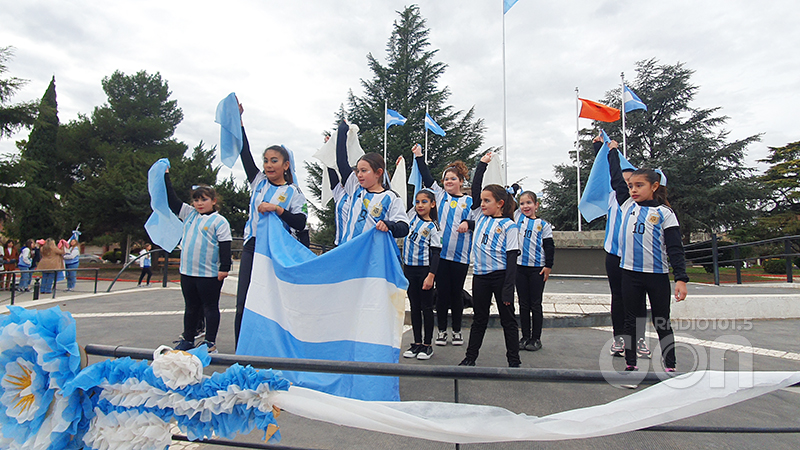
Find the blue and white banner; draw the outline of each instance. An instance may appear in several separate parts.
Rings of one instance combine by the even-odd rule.
[[[393,125],[397,125],[401,126],[405,124],[407,120],[406,118],[396,111],[391,109],[386,109],[385,124],[386,129]]]
[[[634,110],[642,109],[647,111],[647,107],[635,93],[626,86],[624,86],[623,95],[624,108],[624,112],[627,113]]]
[[[426,113],[425,120],[425,128],[440,136],[445,136],[445,132],[434,120],[428,113]]]
[[[317,256],[289,235],[276,215],[270,212],[259,223],[252,272],[237,350],[237,355],[372,362],[398,362],[404,321],[406,280],[403,274],[396,243],[390,234],[373,229],[324,254]],[[399,400],[399,382],[393,377],[294,372],[284,372],[285,377],[297,385],[336,395],[366,400]]]
[[[610,140],[606,133],[601,130],[604,142],[596,157],[588,179],[579,203],[579,210],[586,221],[590,222],[597,218],[607,214],[608,206],[608,194],[612,191],[608,157],[609,149],[608,145]],[[620,170],[635,169],[627,159],[620,153]]]

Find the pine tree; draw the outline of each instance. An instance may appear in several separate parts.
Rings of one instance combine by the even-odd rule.
[[[37,117],[22,154],[23,158],[36,163],[36,170],[34,174],[28,181],[28,186],[34,186],[50,191],[55,191],[60,172],[56,166],[60,160],[57,149],[57,139],[59,128],[55,80],[54,75],[39,104]]]

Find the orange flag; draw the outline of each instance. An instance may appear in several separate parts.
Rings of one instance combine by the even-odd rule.
[[[614,122],[620,119],[620,110],[599,103],[580,98],[579,99],[582,103],[579,117],[591,119],[604,122]]]

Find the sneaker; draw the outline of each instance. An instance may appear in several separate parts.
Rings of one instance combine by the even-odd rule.
[[[518,368],[522,365],[518,362],[513,362],[508,364],[510,368]]]
[[[205,329],[200,329],[195,332],[195,340],[197,340],[201,339],[205,337],[206,333]]]
[[[208,354],[217,354],[218,352],[216,346],[214,342],[206,341],[201,341],[203,342],[196,347],[199,347],[205,344],[208,348],[208,351],[207,349]]]
[[[525,350],[530,351],[537,351],[541,349],[542,348],[542,344],[540,339],[535,339],[537,340],[532,340],[528,341],[528,342],[524,348]]]
[[[667,372],[670,373],[674,373],[676,372],[676,368],[672,368],[668,367],[664,369],[666,373]]]
[[[636,350],[637,352],[638,357],[645,358],[649,358],[651,353],[644,338],[640,338],[637,342]]]
[[[466,357],[457,365],[462,366],[474,366],[476,365],[476,361],[467,357]]]
[[[520,349],[524,349],[526,345],[530,340],[523,337],[519,342],[519,347]]]
[[[174,349],[177,350],[186,351],[195,348],[194,342],[183,339],[180,339]]]
[[[447,342],[447,332],[445,331],[439,331],[437,335],[437,337],[435,341],[435,345],[441,346],[445,346]]]
[[[452,345],[456,346],[460,346],[463,345],[464,341],[461,332],[454,332],[453,335],[452,341]]]
[[[421,345],[419,348],[419,353],[415,357],[419,360],[427,360],[431,358],[434,352],[433,347],[434,346],[428,345]]]
[[[627,365],[625,369],[625,371],[638,371],[638,367],[634,365]]]
[[[624,356],[625,347],[624,338],[621,336],[616,336],[610,348],[610,352],[611,356],[620,357]]]
[[[419,354],[422,349],[420,344],[411,343],[410,347],[403,355],[403,357],[408,358],[415,358]]]

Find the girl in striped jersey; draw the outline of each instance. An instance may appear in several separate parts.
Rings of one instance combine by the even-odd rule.
[[[386,232],[390,232],[395,239],[405,237],[409,231],[408,219],[402,199],[389,188],[386,175],[386,165],[382,157],[376,153],[367,153],[358,160],[355,171],[350,167],[347,156],[346,142],[349,126],[343,120],[338,128],[336,152],[337,167],[343,179],[334,191],[334,196],[337,201],[337,208],[342,204],[342,223],[337,225],[337,233],[340,233],[340,245],[373,228]]]
[[[536,194],[530,191],[524,191],[519,197],[519,208],[515,213],[515,219],[519,229],[519,241],[521,253],[517,260],[516,284],[520,307],[520,317],[522,333],[522,338],[519,342],[519,348],[531,351],[536,351],[542,348],[541,337],[543,318],[542,302],[544,287],[552,268],[554,260],[554,244],[551,225],[542,219],[535,216],[540,205],[537,199]]]
[[[248,290],[250,283],[258,223],[262,214],[275,213],[283,221],[287,231],[303,232],[307,221],[306,199],[295,183],[288,150],[279,144],[269,147],[262,153],[263,171],[259,170],[251,154],[249,142],[242,124],[242,133],[243,147],[240,155],[250,186],[251,194],[248,219],[244,231],[244,244],[240,261],[234,331],[237,345]],[[243,113],[243,106],[239,104],[240,114]]]
[[[431,189],[435,194],[438,207],[438,215],[442,232],[442,248],[436,282],[436,310],[438,329],[435,345],[447,345],[447,325],[448,309],[452,315],[451,323],[453,334],[452,345],[463,345],[463,339],[461,330],[463,309],[463,287],[468,272],[472,242],[472,233],[465,222],[473,206],[472,196],[462,195],[461,188],[468,173],[466,165],[460,161],[456,161],[445,168],[442,178],[442,187],[435,182],[422,156],[422,147],[417,144],[413,151],[425,187]]]
[[[219,300],[223,281],[227,276],[231,266],[231,248],[232,236],[228,221],[217,213],[217,197],[214,188],[205,185],[195,187],[191,195],[192,206],[181,202],[174,191],[167,170],[165,181],[169,206],[183,223],[183,232],[181,242],[181,259],[180,263],[181,287],[185,302],[184,325],[183,336],[175,350],[188,350],[194,347],[194,338],[198,323],[204,316],[206,321],[206,334],[204,343],[208,346],[209,353],[216,353],[215,343],[220,321]]]
[[[488,163],[491,159],[491,153],[483,156],[477,167],[472,186],[473,202],[480,204],[481,214],[473,214],[478,217],[471,224],[474,231],[473,250],[473,318],[466,355],[459,365],[474,366],[480,349],[488,322],[492,296],[496,299],[505,338],[507,360],[509,367],[519,367],[519,333],[514,311],[514,284],[516,276],[517,258],[519,254],[519,230],[513,219],[513,214],[516,206],[512,195],[499,185],[488,185],[481,191],[482,178]]]
[[[622,295],[626,313],[624,330],[626,371],[637,370],[637,353],[631,338],[637,335],[637,328],[644,327],[644,323],[637,323],[637,313],[645,302],[645,296],[649,297],[653,324],[659,336],[665,370],[674,373],[676,365],[673,333],[670,322],[670,297],[669,266],[672,266],[675,282],[674,296],[677,301],[685,300],[687,293],[686,283],[689,279],[685,271],[685,261],[678,220],[667,202],[666,189],[658,173],[650,169],[640,169],[633,172],[626,186],[620,170],[618,149],[610,149],[609,158],[612,183],[622,210],[622,223],[620,236],[622,280]]]
[[[605,266],[611,293],[611,307],[612,327],[614,340],[610,348],[611,356],[623,356],[625,345],[623,336],[624,332],[625,308],[622,298],[619,237],[621,232],[622,216],[620,205],[617,201],[616,192],[612,190],[609,194],[609,198],[606,221],[604,244],[604,250],[606,251]],[[649,357],[651,353],[644,338],[645,327],[637,327],[636,348],[639,357]],[[621,173],[626,184],[635,168],[628,163],[623,168],[620,164]],[[593,141],[594,150],[597,155],[603,144],[603,136],[597,136]],[[646,304],[642,303],[640,309],[637,313],[637,320],[645,320],[647,315]],[[613,140],[608,143],[610,149],[618,148],[618,143]]]
[[[431,345],[433,330],[433,285],[439,263],[441,246],[441,235],[437,221],[436,199],[433,192],[423,188],[415,195],[415,208],[408,211],[410,222],[410,231],[404,242],[404,273],[409,282],[409,287],[407,292],[411,308],[411,318],[414,340],[409,349],[402,355],[407,358],[416,358],[422,360],[430,359],[433,353],[433,349]]]

